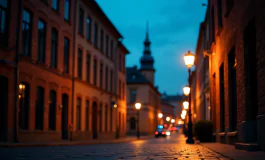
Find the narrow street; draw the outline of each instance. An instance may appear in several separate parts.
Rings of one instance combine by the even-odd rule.
[[[176,159],[180,160],[184,159],[201,160],[210,160],[219,159],[224,160],[229,159],[197,144],[191,145],[187,145],[185,142],[185,137],[181,134],[172,134],[170,137],[157,139],[153,138],[146,140],[139,140],[127,143],[111,144],[88,145],[78,146],[49,147],[22,148],[0,148],[0,160],[44,160],[48,159],[63,160],[67,159],[72,160],[105,160],[128,159],[132,159],[136,160],[147,159],[151,160]]]

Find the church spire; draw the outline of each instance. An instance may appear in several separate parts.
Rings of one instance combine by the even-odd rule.
[[[151,54],[150,47],[151,41],[150,43],[149,36],[149,24],[147,21],[146,28],[146,38],[144,42],[144,47],[145,45],[144,50],[144,54]]]
[[[154,62],[154,60],[151,54],[151,52],[150,47],[151,43],[149,39],[149,24],[147,21],[146,26],[146,35],[144,43],[144,47],[143,56],[142,56],[140,61],[141,63],[141,70],[154,70],[153,66]]]

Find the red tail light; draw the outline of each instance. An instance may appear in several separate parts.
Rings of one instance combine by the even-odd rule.
[[[158,134],[158,132],[155,132],[155,134]]]
[[[165,134],[165,132],[162,132],[162,134]]]

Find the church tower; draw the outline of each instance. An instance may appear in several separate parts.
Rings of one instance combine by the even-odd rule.
[[[149,39],[149,27],[147,22],[146,37],[146,38],[144,42],[144,49],[143,56],[142,56],[140,61],[141,65],[140,70],[141,72],[146,78],[147,79],[153,84],[154,84],[154,76],[155,70],[153,64],[154,64],[154,60],[151,54],[150,47],[151,43]]]

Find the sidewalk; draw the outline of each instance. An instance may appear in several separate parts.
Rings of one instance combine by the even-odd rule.
[[[138,139],[135,137],[129,136],[121,138],[110,140],[97,140],[79,141],[70,141],[64,140],[66,141],[50,142],[45,142],[27,143],[0,143],[0,148],[8,148],[25,147],[33,147],[58,146],[66,146],[83,145],[101,144],[107,144],[122,143],[134,141],[138,140],[142,140],[152,138],[155,136],[143,136]]]
[[[228,158],[230,158],[234,160],[265,160],[265,152],[260,151],[254,152],[242,150],[234,149],[236,148],[232,145],[217,143],[200,143],[200,145],[201,145],[220,154]]]

